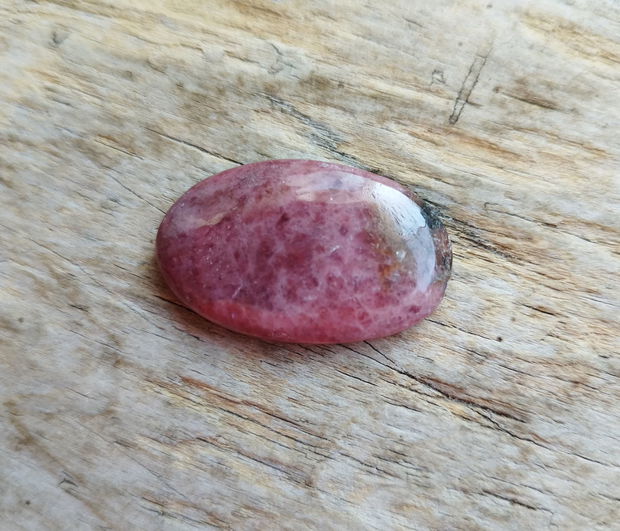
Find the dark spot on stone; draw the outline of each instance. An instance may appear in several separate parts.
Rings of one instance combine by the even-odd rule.
[[[24,503],[26,504],[24,505],[30,505],[31,503],[31,501],[30,500],[26,500]]]
[[[290,220],[290,216],[286,213],[283,213],[280,217],[277,223],[278,226],[280,226],[286,223]]]
[[[498,342],[502,342],[503,340],[504,339],[500,336],[498,336],[497,339]]]
[[[23,323],[24,322],[24,318],[23,317],[19,317],[18,320],[19,323]]]

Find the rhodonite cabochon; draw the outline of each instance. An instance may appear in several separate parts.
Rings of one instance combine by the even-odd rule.
[[[431,313],[442,299],[450,273],[452,256],[447,233],[441,222],[427,211],[418,197],[405,187],[389,179],[358,169],[338,164],[306,160],[272,160],[237,167],[207,178],[190,189],[171,207],[160,226],[157,237],[157,257],[164,279],[183,304],[210,320],[232,330],[268,340],[317,344],[353,342],[391,335],[408,328]]]

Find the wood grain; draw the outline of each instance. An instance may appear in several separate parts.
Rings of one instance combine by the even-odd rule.
[[[474,1],[163,0],[6,0],[0,4],[0,515],[3,529],[620,529],[619,203],[620,199],[620,4],[611,0]],[[396,337],[360,344],[324,347],[267,344],[227,332],[182,308],[162,283],[153,260],[153,237],[164,212],[192,183],[231,166],[265,159],[299,157],[345,162],[406,182],[443,214],[454,246],[454,273],[439,311],[420,325]]]

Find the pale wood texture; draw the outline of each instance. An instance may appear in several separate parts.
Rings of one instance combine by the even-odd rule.
[[[147,0],[5,0],[0,3],[0,498],[1,529],[620,529],[619,196],[620,4],[611,0],[497,1]],[[164,212],[181,193],[202,178],[242,162],[294,157],[344,161],[408,183],[443,213],[454,247],[454,273],[441,309],[424,323],[396,337],[355,345],[323,347],[270,345],[225,331],[180,307],[160,280],[153,257],[153,238]]]

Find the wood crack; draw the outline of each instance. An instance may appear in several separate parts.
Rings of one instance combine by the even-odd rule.
[[[459,395],[453,391],[449,391],[450,388],[456,389],[454,386],[433,378],[417,376],[403,369],[393,362],[393,365],[384,364],[372,357],[345,346],[345,347],[363,356],[368,358],[385,367],[411,379],[420,384],[432,390],[442,397],[462,404],[477,410],[487,411],[496,415],[507,418],[514,421],[522,423],[526,422],[523,418],[512,413],[481,403],[470,397]],[[383,357],[389,360],[389,358],[381,353]]]
[[[559,105],[552,101],[536,95],[530,94],[522,95],[516,94],[506,91],[500,90],[496,91],[506,96],[521,102],[548,110],[561,110]]]
[[[166,213],[165,211],[155,205],[132,189],[127,186],[118,179],[112,175],[109,175],[112,180],[113,180],[123,188],[128,191],[153,208],[165,215]]]
[[[237,165],[243,165],[244,163],[231,158],[188,141],[169,135],[148,127],[145,127],[145,129],[153,133],[170,140],[195,149],[201,152],[217,158],[233,163]]]
[[[516,498],[504,495],[499,494],[495,492],[485,489],[481,490],[481,494],[491,496],[507,502],[511,504],[523,507],[531,510],[538,511],[542,511],[552,513],[552,511],[546,508],[539,506],[535,506],[522,501]]]
[[[271,104],[286,114],[291,116],[311,129],[310,138],[315,144],[324,149],[341,161],[352,166],[360,168],[369,171],[373,171],[363,164],[355,157],[339,149],[339,145],[343,140],[340,134],[325,124],[314,119],[308,115],[298,110],[294,105],[264,92],[262,96],[268,100]]]
[[[378,385],[374,383],[364,379],[358,376],[356,376],[345,371],[338,369],[335,371],[346,376],[362,382],[366,384],[371,385],[376,387]]]
[[[291,481],[302,485],[306,485],[306,480],[300,472],[294,471],[279,463],[261,458],[255,455],[250,454],[230,445],[224,445],[220,443],[212,437],[197,437],[196,440],[213,446],[224,451],[232,451],[237,455],[244,458],[269,468],[278,472]]]

